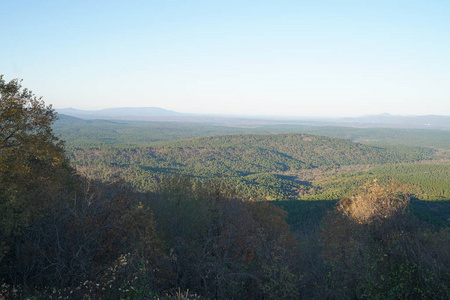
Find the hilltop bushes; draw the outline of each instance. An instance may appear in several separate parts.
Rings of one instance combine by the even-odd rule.
[[[363,188],[351,196],[338,202],[336,209],[325,218],[322,233],[324,244],[324,259],[330,270],[329,276],[330,292],[333,298],[380,299],[446,299],[450,296],[449,284],[450,276],[448,269],[444,266],[449,262],[450,256],[442,251],[442,247],[448,246],[449,241],[448,236],[445,241],[441,238],[449,233],[448,229],[433,230],[430,226],[418,220],[410,211],[408,195],[396,185],[381,186],[376,182]]]

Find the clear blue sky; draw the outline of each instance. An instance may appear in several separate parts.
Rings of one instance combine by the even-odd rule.
[[[0,0],[0,72],[6,79],[23,78],[23,84],[56,108],[98,109],[112,107],[160,107],[181,112],[202,113],[306,116],[350,116],[382,113],[423,115],[428,114],[450,115],[450,1],[407,1],[383,0],[325,1],[242,0],[176,1],[60,1],[10,1]]]

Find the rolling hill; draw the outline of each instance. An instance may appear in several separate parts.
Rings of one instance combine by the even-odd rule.
[[[175,175],[183,175],[205,180],[220,178],[228,182],[247,195],[259,194],[266,199],[286,199],[316,194],[320,192],[304,174],[316,170],[320,173],[335,169],[347,168],[358,169],[381,165],[411,162],[424,159],[422,154],[394,151],[365,145],[342,139],[304,134],[235,134],[231,135],[204,137],[176,141],[155,143],[145,147],[99,145],[95,147],[70,147],[70,158],[78,169],[90,174],[109,174],[108,176],[119,176],[130,182],[140,190],[152,190],[162,178]]]
[[[105,164],[112,163],[123,166],[133,164],[139,165],[153,171],[189,174],[200,177],[216,177],[239,176],[265,172],[284,172],[328,166],[353,165],[373,165],[414,161],[423,158],[413,154],[402,153],[365,145],[341,139],[303,134],[239,134],[235,135],[229,135],[195,138],[187,140],[160,143],[156,143],[149,147],[140,148],[128,147],[109,149],[84,149],[85,160],[93,164],[101,163]],[[82,162],[74,157],[74,162]]]

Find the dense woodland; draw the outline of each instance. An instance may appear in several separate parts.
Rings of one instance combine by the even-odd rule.
[[[326,128],[288,125],[241,127],[193,124],[99,121],[87,121],[66,117],[55,123],[55,111],[15,81],[7,82],[0,78],[0,298],[15,299],[399,299],[448,299],[450,295],[449,211],[450,181],[448,131],[384,129]]]
[[[238,188],[241,194],[249,198],[255,197],[270,200],[305,199],[338,199],[353,188],[376,178],[383,181],[395,179],[411,185],[411,192],[426,200],[436,200],[448,198],[450,181],[448,174],[448,162],[443,153],[431,148],[402,146],[398,147],[375,147],[340,139],[302,134],[236,134],[205,137],[167,142],[159,142],[146,146],[104,145],[100,144],[95,147],[72,146],[68,148],[70,160],[78,170],[90,176],[106,178],[117,176],[123,178],[140,191],[153,191],[158,185],[162,178],[181,175],[193,177],[201,180],[219,178]]]
[[[122,120],[118,121],[110,120],[85,120],[61,114],[53,126],[56,133],[63,136],[68,147],[73,145],[85,147],[103,145],[124,145],[144,147],[154,142],[172,141],[200,137],[233,134],[256,134],[297,133],[317,135],[340,138],[363,143],[404,148],[409,145],[409,150],[425,147],[450,150],[450,132],[442,130],[406,129],[384,128],[362,128],[327,126],[316,126],[300,124],[289,122],[272,122],[261,120],[252,121],[243,119],[232,119],[228,121],[214,122],[159,122]]]

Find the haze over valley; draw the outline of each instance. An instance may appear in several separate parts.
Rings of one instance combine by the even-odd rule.
[[[82,110],[70,108],[64,109],[56,109],[60,116],[65,115],[76,117],[83,119],[96,119],[142,121],[173,121],[196,122],[209,122],[218,124],[231,123],[237,125],[244,123],[255,124],[262,124],[266,123],[277,124],[305,124],[323,126],[368,127],[405,128],[416,128],[446,130],[450,130],[450,116],[433,115],[415,116],[392,115],[385,113],[377,115],[369,115],[357,117],[307,117],[265,116],[243,115],[220,115],[190,114],[177,112],[156,107],[140,107],[138,108],[128,107],[122,108],[114,108],[98,110]]]

